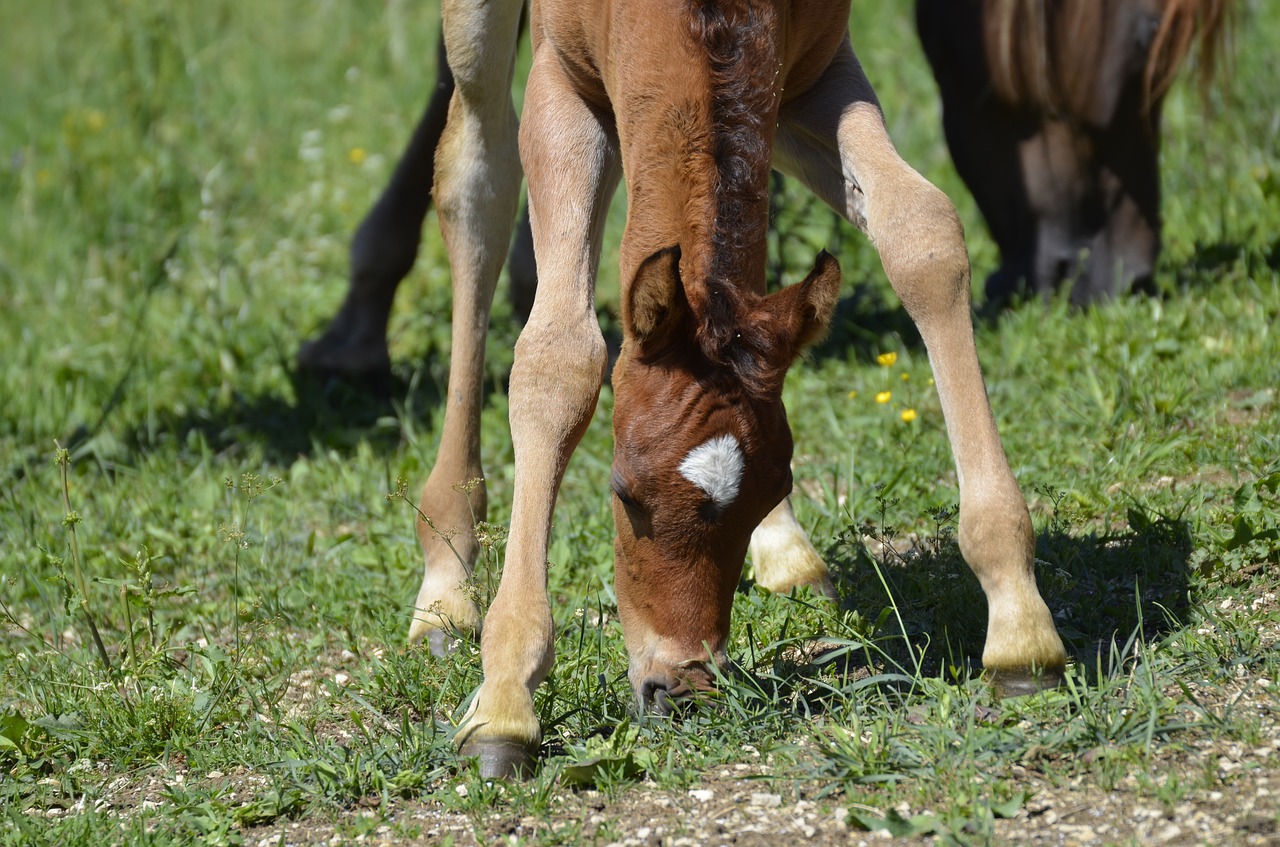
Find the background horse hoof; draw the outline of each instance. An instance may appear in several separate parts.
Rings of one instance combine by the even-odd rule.
[[[359,391],[377,396],[389,392],[392,379],[390,359],[385,348],[378,350],[360,349],[346,339],[335,335],[332,330],[304,343],[297,354],[297,372],[300,377],[314,380],[322,384],[334,381],[340,381]]]
[[[462,758],[473,758],[477,760],[481,777],[487,779],[521,779],[531,777],[536,769],[536,761],[533,750],[522,743],[505,739],[473,738],[467,740],[460,749],[459,753]]]
[[[1005,699],[1033,694],[1059,687],[1063,684],[1063,672],[1060,668],[1055,670],[1039,669],[1033,671],[1026,669],[992,671],[989,676],[990,682],[998,698]]]

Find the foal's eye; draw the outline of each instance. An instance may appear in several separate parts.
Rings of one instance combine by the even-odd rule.
[[[611,477],[611,488],[613,492],[619,500],[628,510],[633,511],[641,510],[641,505],[631,494],[626,484],[616,472]]]
[[[713,524],[718,522],[726,509],[713,500],[709,499],[701,504],[698,508],[699,515],[703,521]]]

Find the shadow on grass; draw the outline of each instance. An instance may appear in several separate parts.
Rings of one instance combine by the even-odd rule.
[[[1175,270],[1175,277],[1178,289],[1212,286],[1224,275],[1239,267],[1250,277],[1262,275],[1266,272],[1280,270],[1280,237],[1266,246],[1235,241],[1197,242],[1190,258]]]
[[[406,421],[428,420],[442,400],[436,384],[422,371],[422,377],[408,380],[393,377],[378,386],[353,386],[337,380],[313,380],[292,374],[294,391],[234,394],[229,401],[182,409],[160,409],[115,437],[103,424],[106,414],[93,426],[81,425],[60,440],[75,460],[96,458],[108,467],[118,463],[137,464],[146,454],[166,448],[190,446],[220,454],[258,446],[267,462],[287,465],[301,456],[331,449],[345,455],[367,442],[380,454],[389,454],[399,447]],[[16,464],[10,472],[15,480],[23,478],[30,463],[40,457],[33,456]]]
[[[792,630],[782,646],[743,659],[754,686],[773,689],[775,702],[800,697],[803,712],[820,712],[831,694],[867,684],[889,694],[911,689],[918,675],[958,682],[978,674],[986,629],[986,602],[979,586],[963,560],[946,520],[932,538],[891,542],[870,527],[851,528],[835,538],[826,551],[845,619],[858,621],[873,649],[831,650],[829,633]],[[1058,525],[1038,536],[1038,581],[1071,658],[1090,676],[1118,672],[1125,664],[1121,651],[1134,643],[1153,644],[1181,628],[1188,614],[1192,543],[1189,523],[1184,519],[1155,516],[1135,506],[1130,512],[1128,529],[1102,534],[1073,535]],[[856,633],[844,633],[836,642],[857,643]]]
[[[816,364],[828,360],[847,361],[852,352],[860,362],[874,363],[877,356],[886,351],[886,337],[895,336],[905,348],[914,352],[923,352],[923,342],[915,325],[903,307],[876,286],[864,283],[854,285],[850,295],[839,300],[832,318],[828,335],[809,354]]]
[[[288,392],[234,396],[230,403],[211,409],[196,409],[162,418],[159,425],[137,430],[131,442],[139,451],[153,448],[153,433],[163,433],[165,438],[185,440],[197,432],[215,452],[252,445],[261,449],[268,462],[288,464],[301,455],[333,450],[346,455],[363,442],[370,444],[379,455],[393,452],[401,442],[403,421],[429,420],[442,401],[438,385],[421,370],[420,377],[408,380],[393,375],[361,386],[334,379],[323,380],[291,372],[293,385],[292,398]]]
[[[1088,670],[1108,666],[1113,645],[1124,645],[1133,635],[1145,643],[1155,642],[1180,627],[1187,614],[1192,544],[1189,523],[1183,519],[1154,516],[1136,507],[1131,509],[1129,529],[1102,534],[1073,535],[1058,526],[1040,535],[1037,541],[1037,580],[1070,656]],[[877,562],[862,543],[852,546],[847,538],[828,553],[842,604],[872,618],[889,605],[877,569],[889,588],[911,644],[927,645],[925,672],[937,674],[951,667],[977,669],[985,638],[986,602],[979,586],[963,560],[953,536],[946,532],[902,552],[887,544]]]

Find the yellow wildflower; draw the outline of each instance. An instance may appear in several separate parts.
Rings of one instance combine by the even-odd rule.
[[[917,413],[914,409],[908,408],[901,412],[900,417],[903,422],[909,423],[913,421],[917,418]]]
[[[881,365],[887,367],[893,366],[897,360],[897,352],[891,351],[877,355],[877,362]]]
[[[858,390],[850,390],[848,393],[848,399],[855,399],[858,395]]]
[[[905,382],[910,380],[910,374],[907,372],[903,372],[900,376],[901,380]]]
[[[891,398],[891,392],[887,390],[877,393],[875,399],[878,404],[885,404],[889,402]]]
[[[363,148],[355,147],[349,151],[348,156],[350,162],[355,165],[359,165],[366,161],[367,157],[367,153]]]

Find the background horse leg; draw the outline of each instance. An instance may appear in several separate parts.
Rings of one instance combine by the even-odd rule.
[[[387,325],[398,284],[411,270],[417,257],[423,223],[429,208],[434,177],[434,160],[454,89],[454,80],[446,55],[443,31],[437,46],[438,83],[389,182],[356,231],[350,250],[350,285],[343,304],[321,336],[304,344],[298,354],[299,369],[327,376],[339,376],[360,384],[371,380],[384,388],[391,374],[386,335]]]
[[[500,586],[487,614],[482,641],[484,680],[458,737],[463,755],[477,756],[484,776],[506,776],[526,770],[542,736],[532,697],[552,666],[554,633],[547,592],[547,550],[555,499],[568,461],[593,415],[607,361],[606,349],[594,308],[594,284],[608,202],[620,174],[615,141],[610,132],[569,87],[557,58],[549,51],[537,51],[527,86],[520,147],[527,172],[533,231],[542,277],[529,321],[519,337],[510,383],[510,414],[516,469],[511,528]]]
[[[520,181],[515,116],[510,95],[521,0],[446,0],[442,7],[444,33],[456,83],[447,123],[436,153],[436,199],[442,234],[449,253],[454,293],[450,371],[442,435],[436,463],[423,490],[420,509],[431,521],[417,524],[425,559],[424,576],[409,633],[411,642],[430,637],[434,651],[442,652],[446,627],[473,628],[479,624],[479,611],[463,585],[479,552],[473,524],[485,517],[487,501],[480,462],[479,420],[483,401],[484,346],[493,294],[516,215]]]
[[[391,373],[386,333],[395,293],[416,262],[424,221],[431,204],[436,150],[443,131],[454,88],[454,78],[446,54],[443,30],[437,43],[437,83],[428,104],[386,187],[357,229],[349,251],[350,283],[343,305],[320,336],[303,344],[298,353],[298,368],[324,377],[338,376],[358,386],[372,385],[378,390],[386,390]],[[511,304],[516,319],[526,323],[536,290],[536,268],[526,206],[508,256]]]
[[[1020,693],[1056,679],[1065,662],[1065,652],[1048,609],[1038,591],[1034,571],[1034,536],[1026,506],[1006,459],[986,394],[975,348],[970,311],[968,258],[955,209],[946,196],[902,161],[890,141],[875,97],[847,40],[822,78],[811,90],[782,109],[777,161],[867,233],[880,253],[887,276],[918,329],[927,348],[956,463],[960,492],[959,543],[963,555],[980,582],[988,602],[988,626],[983,662],[1007,693]]]
[[[835,593],[826,564],[814,548],[806,532],[801,528],[796,519],[788,496],[775,507],[752,533],[749,548],[756,583],[772,592],[785,593],[798,586],[810,586],[825,596],[834,597]]]

